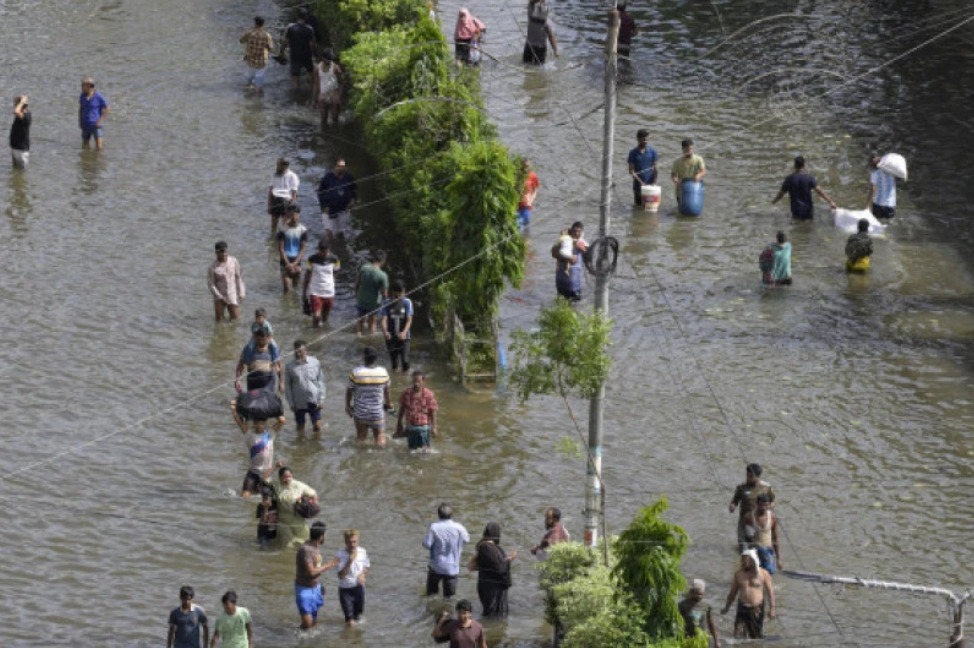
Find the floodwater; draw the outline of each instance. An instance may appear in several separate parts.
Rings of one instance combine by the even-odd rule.
[[[341,409],[344,381],[363,344],[345,327],[355,312],[348,283],[359,251],[396,245],[379,234],[388,205],[352,127],[324,132],[278,66],[271,70],[263,100],[244,92],[238,38],[257,12],[279,22],[279,9],[269,1],[7,0],[0,4],[6,47],[2,99],[28,92],[34,117],[31,170],[1,172],[4,332],[0,363],[5,392],[2,476],[5,514],[0,645],[161,646],[180,584],[193,584],[199,603],[216,615],[223,590],[234,588],[253,615],[258,646],[429,646],[433,604],[422,597],[425,560],[420,541],[437,503],[448,499],[475,537],[491,519],[504,525],[504,547],[518,549],[509,621],[488,623],[491,646],[544,646],[549,637],[529,549],[540,538],[543,508],[560,505],[573,536],[580,537],[584,464],[566,448],[577,435],[562,401],[541,397],[521,406],[507,391],[469,393],[455,385],[426,331],[417,334],[414,364],[427,370],[442,407],[435,456],[357,447]],[[607,395],[604,462],[609,531],[622,530],[638,507],[665,492],[675,520],[694,538],[684,572],[708,580],[711,602],[720,606],[734,566],[734,519],[725,508],[748,460],[761,462],[778,495],[786,568],[945,587],[962,594],[970,585],[972,374],[971,185],[964,174],[974,116],[962,75],[970,64],[971,24],[887,66],[873,70],[970,17],[961,2],[886,3],[717,0],[631,7],[642,28],[619,94],[611,232],[620,242],[620,264],[611,286],[615,362]],[[344,631],[331,576],[319,630],[300,636],[292,597],[293,555],[257,552],[252,503],[234,497],[246,469],[244,447],[227,411],[236,356],[248,337],[245,323],[214,326],[204,273],[218,238],[241,260],[249,289],[244,314],[264,305],[285,350],[299,336],[310,340],[328,375],[327,428],[321,438],[298,438],[289,423],[277,451],[321,496],[328,554],[339,548],[341,528],[357,527],[373,561],[364,626]],[[524,7],[487,0],[471,9],[489,24],[488,61],[481,70],[487,109],[511,150],[532,157],[543,185],[529,238],[528,280],[505,297],[500,316],[503,334],[532,326],[536,310],[554,294],[549,247],[559,229],[579,219],[597,236],[602,115],[600,46],[605,8],[592,3],[558,3],[555,21],[563,56],[541,71],[520,66]],[[302,180],[300,199],[314,241],[320,233],[312,186],[340,154],[363,182],[359,224],[366,232],[349,252],[330,329],[310,331],[295,299],[282,296],[263,203],[276,157],[289,156]],[[778,646],[943,645],[950,631],[941,599],[778,580],[779,620],[766,626]],[[820,206],[814,224],[791,224],[786,204],[769,205],[795,154],[803,153],[823,187],[843,206],[861,209],[868,192],[865,159],[872,150],[902,152],[912,167],[887,238],[877,243],[870,276],[848,278],[842,270],[844,240]],[[699,219],[676,218],[669,186],[657,216],[632,210],[623,161],[639,127],[648,127],[667,170],[688,135],[708,162],[705,212]],[[112,105],[102,154],[81,151],[75,120],[79,80],[90,73]],[[794,287],[765,293],[758,285],[757,254],[780,228],[794,243]],[[439,6],[448,34],[459,5]],[[464,577],[459,593],[475,599],[475,579]],[[391,273],[400,276],[409,251],[400,251]],[[571,401],[582,422],[588,403]]]

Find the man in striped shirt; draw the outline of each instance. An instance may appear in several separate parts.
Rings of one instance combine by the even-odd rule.
[[[870,169],[870,192],[867,207],[876,218],[887,219],[894,217],[896,204],[896,182],[895,177],[878,167],[881,157],[876,155],[871,157],[869,165]]]
[[[369,428],[373,431],[373,436],[378,447],[384,447],[386,442],[383,432],[385,425],[385,412],[391,408],[390,389],[390,378],[385,368],[376,365],[378,354],[374,348],[366,347],[364,351],[364,365],[355,367],[350,374],[345,398],[345,411],[354,420],[358,441],[366,440]]]

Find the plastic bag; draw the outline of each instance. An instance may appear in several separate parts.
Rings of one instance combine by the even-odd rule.
[[[236,408],[238,413],[244,420],[266,420],[275,419],[283,415],[283,407],[280,397],[272,391],[261,389],[238,394]]]
[[[308,519],[318,516],[321,512],[320,505],[315,501],[308,494],[303,495],[294,503],[293,508],[295,514],[303,518]]]
[[[835,226],[845,232],[851,234],[858,232],[858,223],[860,219],[864,218],[868,220],[870,224],[868,232],[873,235],[884,235],[887,226],[878,221],[869,210],[850,210],[838,208],[834,211],[835,219]]]
[[[908,179],[907,166],[904,156],[894,153],[887,153],[882,157],[877,165],[877,168],[895,177],[905,181]]]

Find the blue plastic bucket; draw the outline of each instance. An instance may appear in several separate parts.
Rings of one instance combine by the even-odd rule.
[[[690,179],[686,179],[682,181],[680,188],[680,197],[679,210],[682,215],[693,216],[699,216],[703,209],[704,197],[704,187],[702,182],[698,182]]]

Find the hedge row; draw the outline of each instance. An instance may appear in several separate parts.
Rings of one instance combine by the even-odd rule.
[[[455,313],[466,330],[487,337],[501,297],[508,284],[520,285],[524,269],[524,245],[517,228],[515,215],[520,183],[517,162],[498,141],[483,107],[476,68],[454,69],[449,45],[421,0],[319,0],[312,5],[320,24],[327,25],[330,39],[352,84],[348,102],[363,130],[366,146],[386,176],[385,185],[398,239],[419,265],[411,269],[418,284],[433,280],[427,291],[432,317],[440,330],[446,330],[451,313]],[[481,360],[492,368],[494,348]]]

